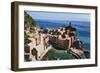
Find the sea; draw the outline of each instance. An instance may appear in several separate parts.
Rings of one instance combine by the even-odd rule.
[[[54,20],[36,20],[36,21],[38,25],[39,26],[41,26],[39,27],[44,29],[47,28],[53,29],[57,29],[61,27],[68,26],[70,22],[71,22],[71,25],[77,29],[76,33],[77,31],[77,37],[83,42],[83,46],[85,49],[86,50],[90,52],[90,39],[91,41],[90,36],[90,22],[83,21],[70,21],[66,20],[68,21],[64,20],[58,20],[60,21]]]

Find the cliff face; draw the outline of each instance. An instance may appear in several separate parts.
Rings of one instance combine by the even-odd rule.
[[[37,24],[35,20],[28,14],[26,13],[28,12],[24,12],[24,24],[25,28],[28,27],[37,27]]]
[[[43,47],[40,47],[44,45],[42,44],[41,43],[41,39],[39,33],[40,29],[36,21],[28,14],[26,13],[28,12],[24,12],[24,49],[25,53],[24,51],[25,56],[24,54],[24,60],[27,61],[34,61],[39,59],[39,57],[44,50],[40,49]]]
[[[27,45],[31,42],[33,41],[29,40],[30,36],[31,35],[36,33],[37,31],[38,33],[39,28],[35,20],[28,14],[26,14],[28,13],[24,11],[24,45]]]

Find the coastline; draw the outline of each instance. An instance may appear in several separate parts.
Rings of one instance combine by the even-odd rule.
[[[87,34],[81,34],[86,32],[86,29],[84,32],[82,27],[82,32],[78,32],[80,28],[77,28],[78,24],[76,27],[70,22],[68,24],[60,25],[60,27],[56,25],[55,26],[60,28],[52,29],[48,26],[45,23],[46,27],[42,28],[41,27],[40,25],[39,27],[39,23],[34,20],[26,13],[26,16],[28,16],[28,17],[25,17],[31,19],[30,21],[30,25],[29,26],[29,21],[25,20],[25,25],[24,32],[26,33],[25,36],[26,36],[25,39],[26,43],[24,47],[26,48],[23,48],[29,50],[27,53],[27,51],[25,52],[26,56],[27,56],[28,53],[28,57],[26,57],[25,58],[26,62],[28,58],[28,61],[39,61],[43,60],[45,56],[49,59],[49,55],[46,55],[51,52],[52,57],[52,59],[55,53],[55,51],[59,51],[57,52],[56,53],[57,55],[62,57],[63,58],[67,60],[67,59],[81,59],[90,58],[90,50],[87,51],[86,49],[90,47],[88,46],[87,46],[86,42],[82,41],[82,39],[80,39],[80,36],[85,37],[85,36],[90,37],[87,35],[89,35],[87,31]],[[55,28],[50,22],[50,26],[52,25],[53,28]],[[63,53],[58,53],[62,51],[63,51]],[[53,49],[52,53],[50,50],[52,50]],[[84,48],[84,44],[85,42],[85,46]],[[64,54],[63,55],[63,56],[60,55]],[[89,56],[86,55],[89,54]],[[79,26],[81,27],[80,24]],[[89,43],[88,45],[90,45]],[[49,28],[46,28],[47,27]],[[69,55],[69,58],[68,57]]]

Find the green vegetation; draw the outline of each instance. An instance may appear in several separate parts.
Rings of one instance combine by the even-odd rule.
[[[37,25],[36,21],[28,14],[26,13],[28,12],[24,12],[24,26],[27,27],[36,27]]]
[[[37,23],[36,22],[29,14],[26,14],[28,13],[24,11],[24,30],[25,30],[28,28],[32,28],[28,30],[31,31],[37,31],[33,28],[37,27]],[[30,37],[25,33],[27,32],[24,31],[24,45],[26,45],[32,41],[28,39]]]
[[[24,45],[26,45],[32,41],[28,39],[29,36],[25,33],[27,32],[24,32]]]

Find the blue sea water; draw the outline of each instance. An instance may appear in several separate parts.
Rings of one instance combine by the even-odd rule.
[[[69,22],[71,22],[72,26],[74,26],[77,30],[77,35],[79,39],[83,42],[83,47],[87,49],[85,50],[89,50],[90,52],[90,22],[77,21],[66,21],[60,20],[62,21],[48,20],[36,20],[36,21],[40,27],[41,28],[45,28],[43,29],[47,28],[54,29],[59,29],[57,28],[62,27],[66,25],[69,25]]]

